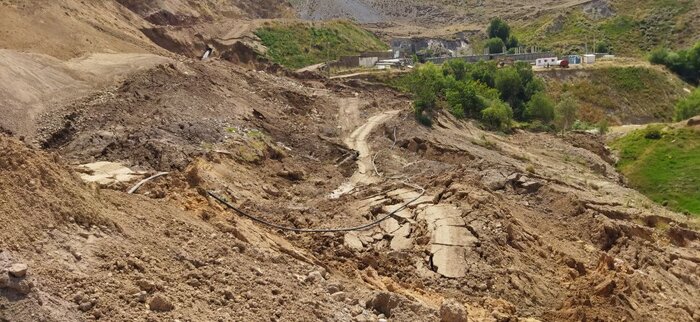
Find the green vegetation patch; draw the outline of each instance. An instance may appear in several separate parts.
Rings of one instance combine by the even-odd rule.
[[[565,54],[572,52],[583,53],[588,42],[588,51],[592,50],[595,42],[597,52],[607,52],[611,50],[614,54],[626,56],[644,56],[648,51],[658,47],[677,48],[685,45],[694,40],[700,25],[695,23],[694,12],[700,9],[700,2],[693,0],[620,0],[610,3],[613,15],[605,17],[587,14],[580,8],[567,11],[547,14],[533,20],[528,20],[514,29],[514,33],[521,41],[530,45],[552,50]]]
[[[672,120],[674,115],[674,105],[681,99],[687,96],[683,89],[685,85],[680,79],[656,69],[643,67],[610,67],[587,70],[581,77],[566,78],[570,71],[559,71],[551,73],[541,73],[548,78],[547,89],[555,97],[564,92],[569,92],[574,95],[581,104],[580,109],[582,121],[595,123],[607,118],[614,123],[664,122]]]
[[[301,22],[288,24],[279,23],[266,26],[256,30],[255,34],[260,38],[263,44],[268,48],[267,55],[273,61],[291,68],[299,68],[339,58],[344,55],[354,55],[367,51],[385,51],[389,47],[373,34],[350,22],[344,21],[330,21],[319,23],[305,23]]]
[[[626,176],[632,186],[656,202],[664,204],[677,211],[686,212],[696,215],[700,215],[700,131],[690,128],[670,129],[655,125],[641,130],[637,130],[613,142],[612,147],[619,152],[620,158],[618,165],[619,170]]]

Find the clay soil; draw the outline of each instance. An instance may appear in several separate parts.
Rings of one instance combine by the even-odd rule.
[[[53,86],[22,87],[33,97],[57,97],[19,127],[0,135],[0,321],[380,321],[700,321],[700,225],[697,220],[666,210],[624,185],[600,136],[579,134],[557,135],[521,131],[506,136],[482,130],[478,125],[438,113],[432,128],[423,127],[414,120],[410,98],[378,83],[355,79],[328,79],[312,72],[296,73],[255,58],[248,47],[234,44],[206,62],[181,50],[167,51],[144,39],[148,46],[133,42],[140,52],[119,49],[111,53],[45,57],[40,48],[24,54],[16,44],[6,56],[25,63],[24,73]],[[133,16],[132,28],[159,28],[163,17],[188,24],[175,34],[186,38],[189,28],[208,29],[226,16],[190,19],[204,14],[148,1],[152,7],[118,7]],[[147,174],[169,172],[145,184],[134,195],[125,192],[135,181],[107,187],[80,181],[79,165],[97,161],[117,162]],[[297,232],[263,225],[227,208],[208,194],[213,193],[246,213],[279,226],[297,229],[354,227],[387,217],[366,229],[338,232]],[[130,67],[117,74],[84,72],[105,65]],[[231,17],[267,18],[242,9]],[[8,103],[16,91],[7,90],[0,99]],[[64,82],[57,75],[71,75],[79,81]],[[25,274],[19,274],[16,263],[28,266]],[[161,7],[169,14],[152,15]]]

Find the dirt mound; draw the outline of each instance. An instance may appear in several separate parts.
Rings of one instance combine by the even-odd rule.
[[[120,80],[130,73],[170,61],[164,57],[147,54],[94,54],[64,62],[49,56],[39,54],[23,53],[11,50],[0,50],[0,113],[7,116],[0,120],[0,126],[20,136],[32,137],[36,129],[36,122],[42,114],[96,90],[100,89]]]

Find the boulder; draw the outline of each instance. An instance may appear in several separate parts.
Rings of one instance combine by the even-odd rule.
[[[20,263],[16,263],[11,266],[8,270],[8,272],[11,276],[19,278],[25,277],[28,269],[28,265]]]
[[[366,307],[369,309],[373,309],[378,312],[388,317],[392,316],[391,315],[391,311],[397,307],[401,303],[401,298],[394,293],[386,292],[377,292],[371,300],[368,301]]]
[[[458,301],[454,299],[447,299],[442,302],[439,313],[441,322],[468,322],[468,316],[467,311],[464,306]]]
[[[156,312],[165,312],[172,311],[175,307],[173,303],[165,297],[159,294],[157,294],[150,300],[149,305],[150,310]]]

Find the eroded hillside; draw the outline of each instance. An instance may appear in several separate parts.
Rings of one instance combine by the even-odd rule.
[[[249,20],[238,21],[239,15],[254,18],[276,16],[234,4],[239,10],[216,7],[224,2],[121,2],[130,35],[122,49],[105,24],[95,36],[102,44],[48,57],[60,42],[42,44],[5,43],[0,67],[12,72],[15,87],[3,90],[0,100],[18,114],[4,120],[0,146],[0,217],[9,229],[0,230],[0,320],[21,321],[174,321],[433,321],[697,321],[700,316],[700,233],[698,220],[666,209],[624,185],[601,136],[578,133],[559,135],[521,131],[508,135],[485,131],[479,124],[436,112],[432,129],[416,122],[410,97],[379,83],[354,79],[330,79],[311,72],[295,73],[258,57],[216,35],[250,29]],[[167,51],[142,35],[156,29],[181,42]],[[194,53],[212,39],[220,39],[221,55],[202,62]],[[82,4],[68,2],[36,7],[45,10],[75,6],[80,11],[118,3]],[[94,162],[105,162],[121,172],[102,174]],[[30,16],[27,8],[15,3],[9,12]],[[158,177],[132,189],[141,179],[158,173]],[[48,37],[49,31],[34,31],[37,36]],[[25,127],[12,127],[25,117]]]

